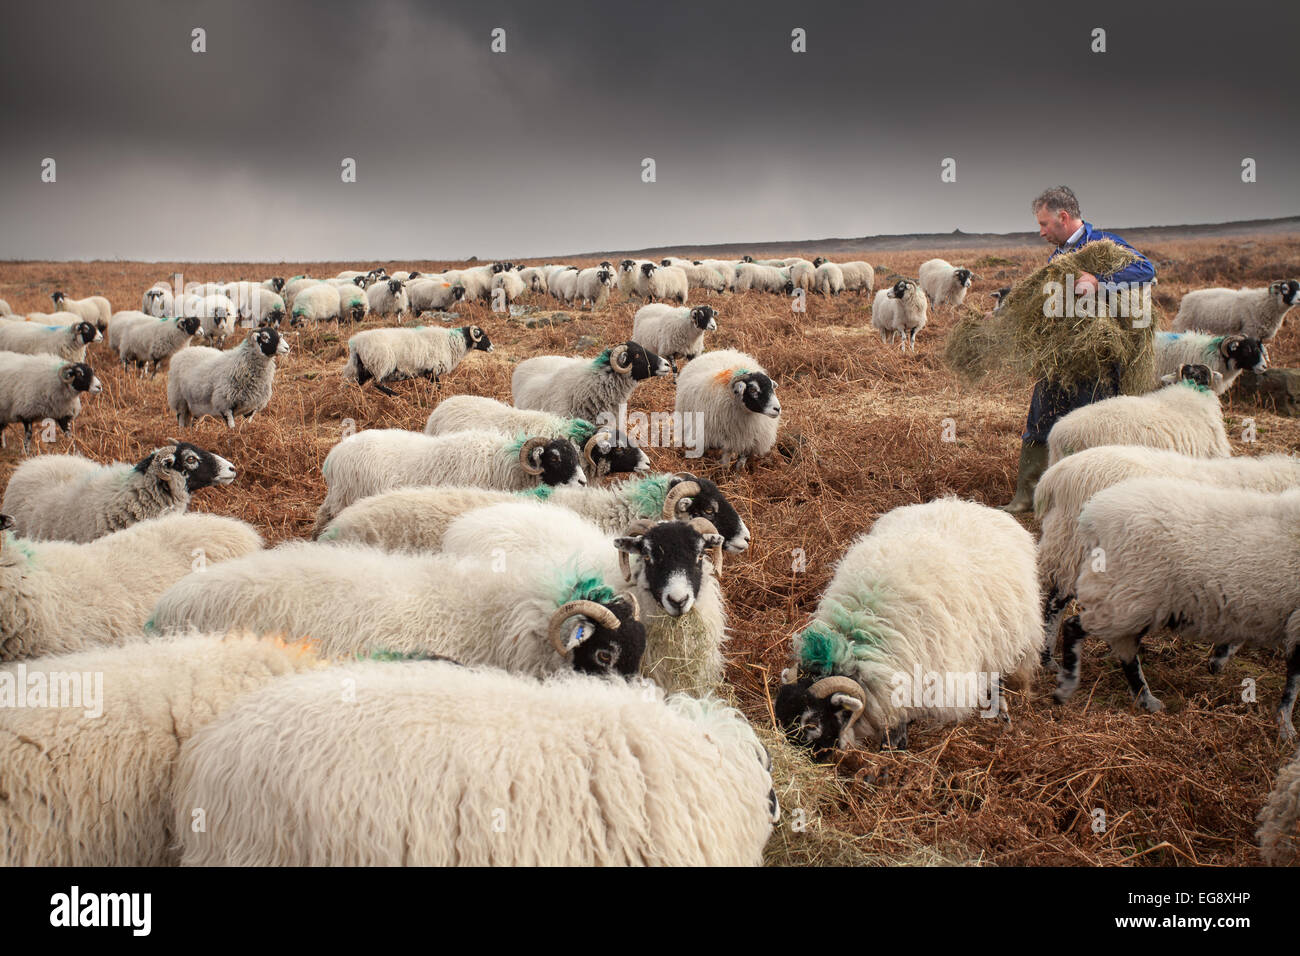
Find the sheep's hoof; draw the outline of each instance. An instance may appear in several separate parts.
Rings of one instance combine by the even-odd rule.
[[[1077,688],[1078,684],[1078,679],[1065,678],[1059,682],[1058,686],[1053,693],[1053,698],[1056,703],[1062,704],[1069,700]]]
[[[1226,661],[1215,657],[1208,662],[1208,670],[1210,674],[1216,675],[1221,673],[1224,669]]]
[[[1279,713],[1278,716],[1279,732],[1282,742],[1288,745],[1294,743],[1296,736],[1296,732],[1292,721],[1286,715]]]
[[[1155,713],[1165,709],[1165,704],[1148,692],[1144,690],[1138,699],[1138,704],[1145,710],[1151,713]]]

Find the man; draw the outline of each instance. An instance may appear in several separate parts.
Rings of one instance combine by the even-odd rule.
[[[1048,463],[1047,435],[1059,417],[1079,407],[1117,394],[1121,369],[1116,365],[1111,376],[1097,382],[1069,388],[1042,380],[1035,385],[1025,431],[1022,436],[1022,447],[1016,491],[1012,500],[1001,509],[1013,514],[1032,509],[1034,488]],[[1108,239],[1137,254],[1137,261],[1110,275],[1100,276],[1084,273],[1074,278],[1075,294],[1097,293],[1099,282],[1127,283],[1131,286],[1152,281],[1156,273],[1149,260],[1116,234],[1099,230],[1081,219],[1079,203],[1073,191],[1064,185],[1047,189],[1031,203],[1041,237],[1056,247],[1048,260],[1064,253],[1072,252],[1093,241]]]

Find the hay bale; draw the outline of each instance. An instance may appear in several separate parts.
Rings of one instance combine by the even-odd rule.
[[[1068,277],[1082,274],[1109,275],[1136,261],[1133,252],[1108,240],[1096,241],[1072,253],[1060,255],[1012,288],[995,315],[978,319],[969,314],[954,327],[945,345],[945,360],[957,373],[976,378],[998,367],[1009,367],[1035,381],[1041,379],[1070,389],[1110,378],[1112,366],[1121,365],[1120,392],[1141,395],[1155,387],[1154,334],[1160,323],[1153,304],[1151,319],[1142,325],[1123,314],[1130,309],[1130,301],[1112,302],[1103,293],[1076,303],[1076,315],[1059,314],[1064,303],[1058,290],[1065,289]]]

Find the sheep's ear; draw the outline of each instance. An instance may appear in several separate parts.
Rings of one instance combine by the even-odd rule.
[[[641,547],[643,540],[643,535],[628,535],[614,538],[614,546],[618,551],[632,555],[639,555],[643,552]]]
[[[576,617],[570,627],[565,638],[564,645],[566,652],[573,650],[596,634],[596,626],[585,617]]]
[[[166,469],[172,468],[175,463],[175,454],[170,452],[157,457],[155,460],[160,467]]]
[[[1222,373],[1216,370],[1211,370],[1211,383],[1212,387],[1217,388],[1221,387],[1223,381],[1223,377]]]
[[[837,693],[830,696],[830,702],[839,712],[841,719],[841,726],[863,709],[863,703],[851,695],[842,693]]]
[[[704,545],[706,550],[718,548],[724,546],[725,540],[721,534],[713,533],[704,535]]]
[[[1178,381],[1181,376],[1175,373],[1170,373],[1161,377],[1161,382],[1164,384],[1172,384],[1177,381]]]
[[[743,396],[746,386],[746,382],[742,380],[737,380],[733,382],[731,387],[733,392],[738,398]]]

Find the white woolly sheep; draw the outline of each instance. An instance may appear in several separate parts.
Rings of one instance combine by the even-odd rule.
[[[412,313],[418,316],[422,311],[445,311],[453,307],[461,300],[465,293],[464,286],[453,284],[440,277],[422,277],[408,285],[407,289],[410,308]]]
[[[1300,861],[1300,751],[1279,773],[1274,787],[1267,801],[1258,814],[1258,821],[1261,825],[1257,835],[1265,863],[1272,866],[1293,865]]]
[[[290,325],[296,326],[306,323],[317,324],[323,321],[339,319],[341,298],[339,287],[325,283],[304,288],[295,296],[290,312]],[[365,294],[364,290],[357,288],[358,292]]]
[[[275,329],[265,328],[250,332],[240,346],[227,352],[205,347],[189,347],[173,356],[168,369],[168,404],[181,427],[188,427],[195,416],[209,415],[224,419],[228,427],[233,428],[235,414],[248,418],[269,404],[278,355],[287,355],[291,348]]]
[[[642,268],[647,265],[652,267],[651,271],[658,266],[648,260],[625,259],[620,261],[616,277],[619,289],[629,299],[634,296],[646,297],[639,284],[643,279]],[[553,283],[555,275],[549,277]]]
[[[442,538],[443,553],[490,559],[496,557],[510,563],[517,554],[532,559],[544,558],[552,566],[565,567],[578,560],[598,569],[606,582],[620,581],[630,589],[647,632],[640,672],[671,692],[708,693],[722,682],[724,665],[721,648],[726,639],[724,605],[715,572],[720,572],[722,537],[706,519],[635,522],[614,539],[593,522],[565,508],[558,508],[536,501],[517,500],[474,509],[451,522]],[[705,552],[717,548],[711,564]]]
[[[827,261],[816,267],[813,276],[813,290],[819,292],[825,296],[838,295],[845,291],[845,285],[843,273],[837,264]]]
[[[843,277],[844,291],[871,292],[874,287],[874,269],[868,262],[857,260],[837,263]],[[829,260],[819,257],[811,264],[816,267]]]
[[[139,323],[156,323],[161,317],[152,315],[143,311],[127,310],[116,313],[111,317],[104,335],[110,349],[120,352],[121,339],[127,328]]]
[[[187,575],[161,596],[147,626],[151,632],[247,630],[312,638],[326,656],[363,653],[436,654],[540,676],[567,671],[635,675],[644,651],[645,633],[632,598],[619,597],[595,566],[579,557],[562,568],[548,561],[514,554],[504,574],[496,560],[461,556],[400,554],[359,546],[296,542]]]
[[[652,303],[638,309],[633,318],[633,339],[658,354],[673,360],[677,358],[693,359],[702,353],[705,332],[717,330],[716,311],[711,306],[681,307]]]
[[[368,301],[369,313],[383,317],[394,316],[400,319],[403,314],[409,311],[409,300],[402,281],[391,279],[377,282],[365,288]]]
[[[168,318],[133,323],[121,333],[118,350],[125,369],[133,364],[151,377],[155,376],[161,364],[181,349],[186,348],[201,330],[201,319],[191,318]]]
[[[955,267],[943,259],[935,258],[922,263],[918,271],[919,284],[935,308],[943,306],[957,307],[962,304],[975,276],[972,271],[964,267]]]
[[[101,332],[105,330],[112,313],[111,305],[106,297],[97,295],[78,300],[69,298],[62,291],[55,291],[50,297],[57,310],[75,313],[81,320],[89,322],[97,327]]]
[[[513,303],[527,293],[528,286],[519,273],[513,270],[504,270],[493,275],[490,281],[490,289],[493,295],[500,289],[503,295],[505,304]]]
[[[134,465],[116,462],[104,465],[76,455],[44,455],[21,464],[10,477],[0,508],[14,520],[14,534],[25,539],[88,542],[144,520],[186,511],[193,492],[215,485],[229,484],[237,476],[233,465],[225,459],[187,442],[173,442],[158,448]]]
[[[440,402],[427,419],[422,433],[433,436],[459,431],[482,429],[492,430],[512,437],[522,434],[571,440],[582,452],[584,472],[592,477],[602,477],[611,473],[648,472],[651,464],[644,452],[630,443],[625,435],[615,429],[602,429],[583,419],[567,418],[540,411],[516,408],[490,398],[466,395],[449,396]]]
[[[637,384],[651,377],[671,375],[673,371],[671,362],[630,339],[626,343],[605,350],[594,359],[560,356],[537,356],[518,363],[511,378],[513,403],[518,407],[547,411],[558,415],[600,423],[618,415],[619,406],[626,404]]]
[[[795,288],[802,289],[806,292],[812,292],[815,288],[817,279],[816,272],[816,266],[805,260],[799,260],[788,267],[792,283]]]
[[[24,355],[0,351],[0,447],[3,447],[4,432],[10,423],[21,423],[24,431],[23,450],[25,455],[30,453],[33,423],[51,419],[71,438],[72,422],[80,412],[82,393],[99,393],[103,387],[86,363],[71,363],[49,355]]]
[[[443,274],[447,281],[463,286],[464,290],[463,299],[468,302],[479,301],[490,301],[491,291],[491,285],[493,274],[490,267],[483,266],[459,271],[449,271]]]
[[[356,286],[339,288],[339,321],[348,320],[355,322],[360,322],[369,314],[369,304],[366,292],[363,288]]]
[[[757,291],[789,294],[793,292],[794,284],[789,274],[779,267],[765,266],[753,263],[744,263],[736,269],[736,277],[732,286],[736,292]]]
[[[197,295],[187,296],[183,304],[182,317],[200,317],[203,334],[209,343],[219,350],[223,347],[225,339],[234,332],[237,309],[233,303],[225,294],[213,293],[201,296]]]
[[[296,300],[297,296],[305,289],[324,284],[322,280],[304,276],[292,277],[286,284],[282,295],[290,309]]]
[[[265,289],[259,284],[248,282],[236,283],[231,297],[236,307],[238,317],[246,324],[258,327],[269,325],[278,327],[288,313],[285,301],[278,293]]]
[[[578,270],[572,269],[564,269],[553,274],[549,283],[549,294],[561,303],[572,303],[577,295],[577,288]]]
[[[1200,363],[1222,375],[1222,383],[1216,382],[1212,389],[1218,394],[1225,392],[1242,371],[1248,369],[1258,374],[1267,368],[1267,349],[1259,340],[1240,334],[1214,336],[1208,333],[1190,332],[1181,333],[1157,332],[1154,339],[1156,374],[1161,377],[1170,374],[1176,374],[1181,365]]]
[[[900,350],[906,350],[910,341],[912,351],[915,351],[916,334],[926,325],[928,318],[928,303],[925,293],[917,283],[910,279],[899,279],[890,288],[879,290],[875,296],[872,308],[872,326],[878,330],[882,343],[890,343],[901,334]]]
[[[614,281],[612,271],[601,268],[588,268],[577,272],[573,282],[573,298],[582,300],[589,309],[604,308],[608,302],[610,290]]]
[[[702,432],[695,440],[706,450],[718,449],[722,454],[724,468],[735,455],[737,468],[743,466],[751,456],[765,456],[771,452],[778,430],[781,405],[775,394],[776,384],[753,356],[734,350],[720,350],[706,353],[690,362],[679,375],[675,399],[675,412]]]
[[[102,341],[103,337],[93,323],[79,321],[65,325],[45,325],[32,322],[0,323],[0,351],[31,355],[55,355],[67,361],[77,363],[83,362],[88,344]]]
[[[1211,390],[1186,377],[1153,392],[1138,396],[1117,396],[1080,407],[1060,418],[1048,433],[1049,466],[1067,456],[1094,446],[1131,444],[1166,449],[1202,458],[1228,457],[1232,452],[1225,432],[1219,397]],[[1195,375],[1194,368],[1209,372],[1206,366],[1184,366],[1185,375]]]
[[[1239,289],[1213,288],[1189,292],[1183,298],[1172,326],[1173,331],[1198,331],[1223,335],[1240,333],[1267,343],[1274,339],[1288,311],[1300,301],[1300,282],[1293,280],[1278,280],[1265,289]]]
[[[653,271],[648,278],[648,289],[651,297],[665,301],[674,301],[680,305],[684,305],[688,298],[689,285],[686,272],[677,266],[661,266]]]
[[[670,696],[623,683],[576,677],[543,681],[443,662],[345,664],[326,673],[285,678],[234,705],[192,738],[182,752],[176,776],[175,813],[186,865],[740,866],[758,866],[779,810],[772,787],[770,760],[751,727],[737,711],[717,700]],[[356,688],[356,699],[339,722],[339,681]],[[206,832],[192,832],[188,807],[207,810]],[[493,829],[497,818],[508,820],[509,840]],[[325,725],[327,734],[299,732]]]
[[[834,749],[886,738],[895,746],[905,746],[909,721],[926,716],[949,723],[984,707],[986,716],[1006,714],[1000,683],[1010,675],[1027,680],[1037,664],[1040,630],[1038,584],[1033,537],[1009,515],[982,505],[950,497],[895,509],[880,517],[870,532],[856,539],[840,561],[810,623],[793,638],[793,667],[785,674],[775,705],[776,718],[790,736],[820,756]]]
[[[733,289],[736,275],[734,264],[728,261],[715,259],[704,259],[697,264],[702,268],[717,274],[719,281],[719,291],[729,291]],[[707,288],[713,288],[712,283],[703,286]]]
[[[218,562],[243,556],[262,548],[261,537],[249,526],[233,519],[203,514],[179,514],[150,519],[85,544],[57,541],[34,542],[1,533],[4,548],[0,549],[0,661],[29,658],[142,638],[150,609],[167,588],[197,567],[215,568]]]
[[[446,484],[465,484],[507,491],[521,490],[540,483],[586,485],[578,449],[567,439],[509,437],[492,431],[461,431],[435,437],[397,429],[369,429],[351,435],[333,447],[321,466],[328,490],[317,516],[313,537],[344,508],[363,497],[401,487]]]
[[[400,489],[363,498],[343,510],[322,530],[320,540],[368,544],[394,551],[439,551],[448,525],[459,516],[475,508],[529,497],[571,510],[587,518],[613,537],[641,519],[677,518],[688,521],[699,516],[711,522],[725,538],[725,550],[740,553],[749,546],[750,532],[731,504],[713,482],[684,472],[672,475],[662,473],[601,487],[574,489],[543,485],[518,494],[471,487],[444,486]]]
[[[1164,477],[1190,480],[1225,488],[1236,488],[1264,492],[1279,492],[1300,485],[1300,458],[1285,455],[1224,457],[1209,459],[1184,455],[1173,451],[1134,445],[1104,445],[1083,450],[1064,458],[1044,471],[1034,493],[1035,513],[1041,523],[1039,554],[1040,578],[1045,590],[1045,663],[1054,645],[1061,613],[1074,595],[1074,586],[1089,556],[1079,537],[1078,516],[1085,503],[1098,492],[1133,477]],[[1224,645],[1211,663],[1211,671],[1217,673],[1233,650]]]
[[[0,708],[0,777],[6,781],[7,800],[0,802],[0,831],[8,836],[0,847],[0,866],[162,866],[179,862],[172,825],[171,783],[181,744],[234,700],[282,676],[326,666],[305,642],[295,644],[243,635],[197,635],[174,640],[156,640],[0,665],[0,687],[10,680],[21,694],[34,681],[51,690],[47,707]],[[53,693],[66,686],[75,700]]]
[[[701,289],[711,292],[723,292],[727,287],[726,280],[718,271],[700,262],[682,259],[667,259],[660,265],[671,265],[681,269],[686,275],[689,289]]]
[[[1249,643],[1281,651],[1286,659],[1286,682],[1276,715],[1282,739],[1295,740],[1292,712],[1300,676],[1300,542],[1293,530],[1300,526],[1300,488],[1273,494],[1165,478],[1133,478],[1096,493],[1084,506],[1078,518],[1080,540],[1089,553],[1104,554],[1105,562],[1084,565],[1074,589],[1082,610],[1062,626],[1062,655],[1055,700],[1067,701],[1079,684],[1079,642],[1090,635],[1106,642],[1118,659],[1137,703],[1146,711],[1159,711],[1164,705],[1150,693],[1139,658],[1142,636],[1168,626],[1188,638],[1212,642],[1218,648]]]
[[[549,290],[547,274],[548,270],[543,267],[527,267],[519,271],[520,277],[532,292],[543,294],[547,294]]]
[[[348,342],[348,360],[342,371],[343,378],[363,387],[370,380],[376,389],[389,396],[398,394],[385,383],[421,377],[438,384],[440,376],[451,373],[471,351],[492,352],[493,347],[486,334],[477,325],[454,328],[417,326],[409,329],[387,328],[368,330],[352,336]]]

